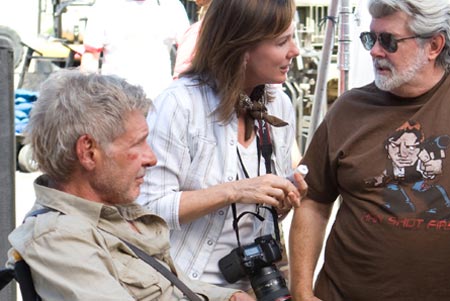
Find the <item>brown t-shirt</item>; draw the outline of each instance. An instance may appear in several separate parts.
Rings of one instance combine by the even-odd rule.
[[[340,194],[342,201],[327,243],[324,264],[316,284],[316,295],[326,301],[348,300],[450,300],[450,162],[450,135],[450,75],[429,92],[417,98],[400,98],[378,89],[372,84],[345,93],[333,106],[316,132],[302,162],[310,168],[306,178],[309,188],[308,197],[319,202],[334,202]]]

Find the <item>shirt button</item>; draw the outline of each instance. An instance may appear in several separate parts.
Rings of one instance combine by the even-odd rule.
[[[224,215],[224,211],[222,210],[221,209],[218,213],[220,214],[218,215]]]
[[[106,207],[104,207],[104,214],[108,215],[112,215],[115,211],[114,209]]]
[[[213,245],[213,241],[212,240],[208,240],[207,243],[209,246]]]
[[[192,274],[192,278],[197,279],[198,278],[198,274],[195,272],[193,273]]]
[[[233,179],[232,175],[231,177],[230,175],[228,178],[228,181],[232,181]]]
[[[234,140],[232,140],[228,143],[232,146],[235,144]]]

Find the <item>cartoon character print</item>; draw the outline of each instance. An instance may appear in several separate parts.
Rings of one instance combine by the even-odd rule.
[[[405,123],[401,126],[385,140],[384,146],[387,153],[387,164],[386,168],[381,175],[366,181],[366,185],[374,187],[385,187],[384,192],[385,208],[392,212],[397,214],[408,213],[414,213],[429,217],[435,215],[445,209],[448,211],[450,207],[450,199],[446,191],[441,185],[437,184],[437,177],[442,174],[442,165],[446,155],[446,150],[450,143],[450,137],[447,135],[435,136],[426,138],[420,124],[410,120]]]

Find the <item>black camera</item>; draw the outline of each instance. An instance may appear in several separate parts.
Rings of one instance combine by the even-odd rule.
[[[273,239],[271,235],[267,235],[256,238],[254,243],[245,246],[241,246],[233,250],[219,261],[219,268],[225,279],[230,283],[234,283],[246,276],[250,279],[251,285],[254,291],[258,301],[278,301],[291,300],[291,295],[286,285],[286,281],[274,263],[282,259],[282,250],[277,240]]]

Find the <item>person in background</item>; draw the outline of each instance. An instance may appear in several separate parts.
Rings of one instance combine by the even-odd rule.
[[[148,169],[138,202],[164,218],[168,223],[171,230],[172,256],[183,271],[193,279],[198,279],[217,285],[248,290],[250,286],[247,278],[232,284],[226,281],[218,267],[218,261],[238,246],[233,223],[232,203],[236,205],[236,215],[250,211],[238,222],[238,230],[243,246],[254,242],[257,237],[274,234],[275,222],[271,211],[263,207],[274,207],[276,217],[284,218],[293,207],[299,206],[302,192],[307,188],[300,174],[295,174],[296,185],[285,178],[292,173],[291,148],[295,135],[295,117],[292,104],[287,95],[271,85],[285,82],[292,61],[300,52],[293,38],[295,27],[293,19],[296,8],[294,1],[252,0],[234,0],[220,1],[214,0],[211,4],[202,22],[195,55],[189,69],[155,100],[155,109],[147,120],[154,132],[148,141],[159,158],[158,164],[152,169]],[[254,215],[262,216],[261,220]]]
[[[145,117],[151,104],[141,88],[131,85],[119,77],[90,74],[76,70],[63,69],[51,75],[42,85],[38,100],[33,108],[26,138],[43,173],[35,182],[36,201],[26,220],[8,236],[13,248],[10,252],[8,266],[12,265],[19,255],[29,265],[36,292],[44,300],[186,300],[180,290],[154,268],[141,259],[124,241],[133,244],[175,274],[203,300],[254,300],[244,293],[190,280],[175,265],[169,253],[169,230],[163,219],[150,213],[134,202],[138,194],[146,169],[155,165],[157,160],[152,150],[146,142],[149,130]],[[35,210],[48,209],[39,215]]]
[[[368,0],[368,6],[372,19],[369,32],[362,32],[359,39],[372,56],[375,79],[373,83],[344,93],[333,105],[314,135],[302,161],[309,166],[307,196],[295,211],[290,232],[290,255],[291,289],[295,301],[336,300],[450,300],[450,289],[445,280],[450,270],[448,256],[450,249],[448,222],[450,215],[450,202],[447,195],[450,190],[450,165],[448,161],[450,99],[450,3],[446,0],[427,1],[415,0]],[[323,243],[332,207],[336,199],[340,199],[340,206],[326,243],[323,266],[314,285],[314,272]]]
[[[202,20],[212,0],[195,0],[196,5],[199,7],[198,17],[198,21],[191,25],[180,39],[179,38],[176,57],[174,68],[173,77],[176,80],[180,74],[188,69],[191,63],[198,35],[202,22]]]
[[[103,53],[100,70],[102,74],[116,74],[135,84],[141,85],[149,97],[153,99],[172,82],[172,67],[170,51],[173,46],[189,26],[189,21],[184,7],[179,0],[97,0],[88,19],[83,42],[85,49],[81,62],[81,68],[86,71],[99,71],[101,53]]]

